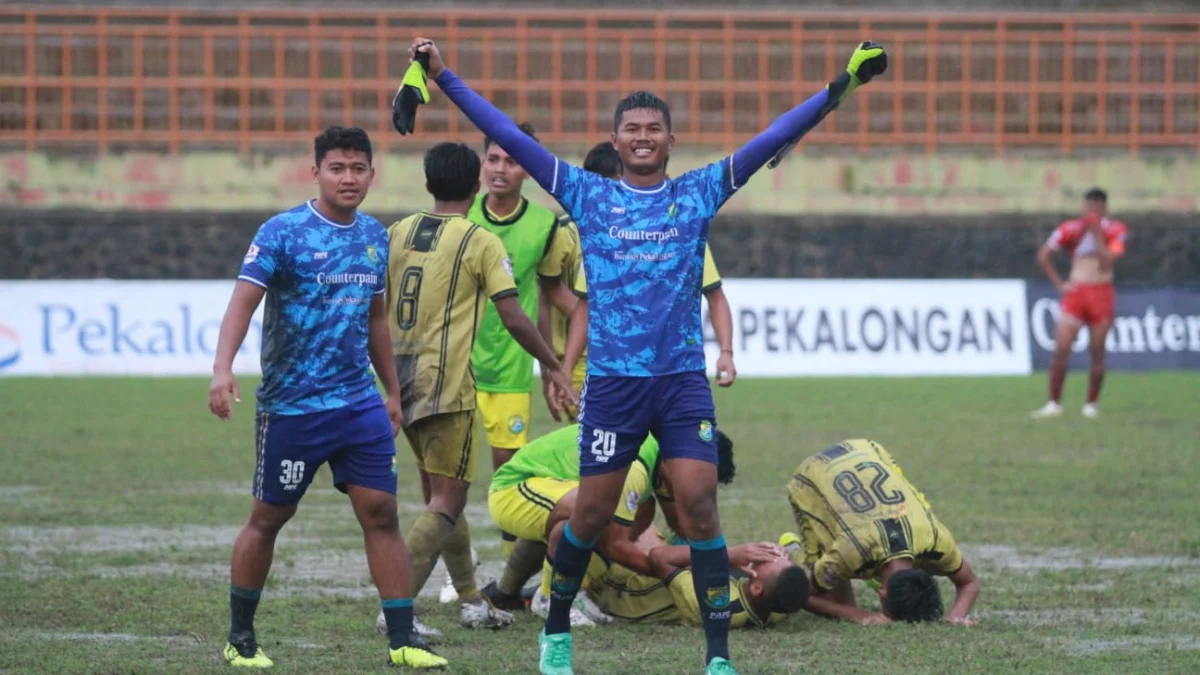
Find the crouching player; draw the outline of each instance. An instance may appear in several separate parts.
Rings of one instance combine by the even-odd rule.
[[[955,601],[945,619],[951,623],[971,625],[968,615],[978,595],[980,583],[962,555],[950,531],[938,520],[924,495],[907,480],[888,452],[873,440],[847,440],[806,459],[797,468],[789,484],[790,501],[801,535],[785,534],[782,541],[793,561],[804,566],[811,576],[812,592],[807,608],[816,614],[849,620],[865,625],[886,623],[891,620],[926,621],[942,619],[944,610],[935,575],[948,576],[957,588]],[[878,588],[883,614],[877,614],[856,606],[850,580],[859,578]]]

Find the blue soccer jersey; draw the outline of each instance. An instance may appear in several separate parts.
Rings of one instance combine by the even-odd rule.
[[[637,188],[558,161],[550,192],[574,218],[581,236],[589,304],[588,374],[603,376],[654,376],[705,370],[701,322],[701,293],[705,246],[711,219],[735,191],[728,158],[648,188]]]
[[[269,219],[260,228],[244,258],[238,278],[266,289],[261,360],[263,378],[257,390],[258,410],[291,416],[335,409],[378,395],[368,356],[369,310],[373,297],[384,293],[387,275],[388,241],[385,227],[375,218],[359,212],[353,225],[338,224],[322,216],[311,201]]]

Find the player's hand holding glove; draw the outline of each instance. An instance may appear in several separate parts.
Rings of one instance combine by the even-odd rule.
[[[430,68],[430,54],[426,52],[416,52],[415,57],[404,77],[401,85],[392,102],[392,117],[393,125],[401,135],[413,134],[418,105],[429,103],[430,97],[427,86],[427,74]]]
[[[856,88],[868,82],[876,76],[886,72],[888,65],[887,55],[882,45],[873,41],[865,41],[855,49],[845,70],[836,78],[827,84],[828,96],[826,103],[819,112],[818,121],[823,119],[853,93]],[[770,169],[776,168],[802,138],[803,134],[786,144],[767,164]]]

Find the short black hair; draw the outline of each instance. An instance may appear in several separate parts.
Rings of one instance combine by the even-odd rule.
[[[1092,201],[1097,201],[1105,203],[1107,202],[1107,194],[1103,189],[1096,187],[1098,188],[1093,188],[1086,192],[1084,196],[1085,200]]]
[[[936,579],[927,571],[915,568],[897,570],[889,577],[886,588],[886,601],[890,615],[894,620],[911,622],[934,621],[942,617],[944,609],[939,587]]]
[[[643,109],[656,110],[662,113],[667,131],[671,132],[671,118],[669,106],[663,99],[647,91],[636,91],[618,102],[614,116],[614,132],[618,129],[625,112],[629,110]]]
[[[731,483],[736,472],[736,468],[733,459],[733,442],[728,436],[719,430],[716,431],[718,466],[718,482],[721,484],[727,484]]]
[[[538,141],[533,125],[528,122],[524,122],[518,125],[518,128],[535,141]],[[491,145],[495,143],[490,137],[486,136],[484,138],[484,152],[487,153]]]
[[[584,170],[609,178],[618,178],[623,172],[623,167],[618,152],[611,142],[602,142],[593,147],[586,155],[583,164]]]
[[[776,580],[773,588],[769,590],[773,598],[770,611],[783,614],[791,614],[803,609],[807,606],[810,593],[810,587],[808,577],[803,567],[793,565],[783,571]]]
[[[369,136],[362,128],[354,127],[343,127],[334,125],[327,128],[314,139],[315,162],[318,167],[326,155],[332,150],[337,149],[364,152],[370,165],[372,159],[372,150]]]
[[[478,185],[481,167],[480,158],[474,150],[462,143],[443,142],[434,146],[427,151],[424,158],[424,168],[427,188],[436,200],[446,202],[464,201],[468,199]]]

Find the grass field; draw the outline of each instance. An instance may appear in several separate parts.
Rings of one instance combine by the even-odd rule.
[[[1078,416],[1083,377],[1069,379],[1065,417],[1035,424],[1026,413],[1044,401],[1044,378],[739,381],[734,389],[717,391],[718,419],[736,443],[738,478],[719,496],[725,532],[731,542],[770,538],[793,526],[784,488],[789,472],[802,458],[843,438],[869,436],[887,446],[957,538],[984,583],[973,629],[946,625],[859,627],[801,614],[770,631],[739,631],[731,638],[735,661],[743,673],[1200,673],[1200,377],[1185,374],[1110,375],[1100,420]],[[227,585],[230,547],[251,502],[253,382],[242,381],[247,396],[230,423],[221,424],[207,412],[205,379],[0,379],[0,673],[196,673],[225,671],[220,655],[228,625]],[[323,469],[279,543],[257,622],[259,638],[281,672],[382,672],[385,641],[372,628],[378,607],[353,515]],[[577,632],[577,673],[700,673],[703,637],[699,628],[621,625]],[[457,626],[457,607],[438,604],[432,581],[417,605],[424,618],[447,633],[438,648],[457,673],[536,673],[536,618],[526,613],[506,632],[470,632]],[[475,544],[483,559],[480,584],[498,572],[498,535],[486,514],[485,495],[490,462],[482,460],[469,511]],[[408,448],[401,442],[401,523],[406,531],[420,507]],[[531,426],[537,435],[552,425],[543,411]]]

